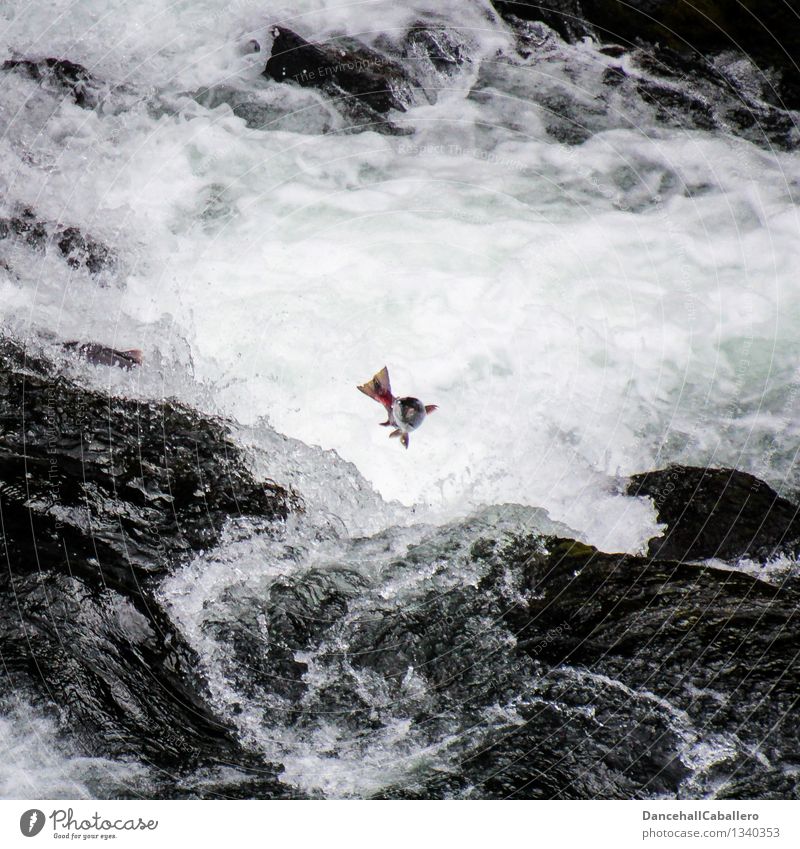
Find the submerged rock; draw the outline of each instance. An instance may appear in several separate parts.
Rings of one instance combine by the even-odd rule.
[[[116,264],[116,258],[112,250],[94,238],[83,233],[75,227],[62,228],[45,223],[30,208],[22,208],[8,218],[0,218],[0,240],[8,238],[17,238],[33,249],[44,250],[49,243],[55,244],[69,266],[76,268],[85,267],[91,274],[98,274]]]
[[[406,35],[403,41],[403,54],[406,59],[423,65],[428,64],[437,72],[443,74],[451,74],[455,72],[469,60],[466,42],[454,31],[443,25],[438,26],[418,21]]]
[[[96,107],[100,98],[100,86],[86,68],[81,65],[68,60],[51,58],[35,59],[25,58],[4,61],[1,70],[22,73],[34,80],[50,86],[69,94],[77,105],[87,109]]]

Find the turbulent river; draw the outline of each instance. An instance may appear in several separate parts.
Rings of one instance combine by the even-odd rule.
[[[709,726],[645,675],[633,685],[618,669],[573,657],[546,675],[544,648],[520,657],[505,611],[527,592],[480,550],[483,537],[536,533],[573,538],[602,551],[642,555],[662,529],[653,500],[628,494],[628,476],[674,463],[735,468],[756,476],[789,499],[799,491],[797,394],[800,383],[800,161],[791,132],[785,145],[728,127],[725,96],[672,76],[672,109],[642,94],[654,72],[589,37],[567,42],[543,24],[504,21],[485,0],[332,2],[33,0],[0,4],[0,60],[52,56],[78,63],[91,75],[92,109],[51,80],[8,69],[0,87],[0,217],[12,222],[28,209],[52,232],[75,228],[108,248],[101,268],[70,261],[49,236],[42,247],[23,237],[0,240],[0,332],[33,346],[85,389],[139,403],[166,397],[229,422],[255,476],[295,489],[305,506],[276,532],[244,518],[162,576],[153,596],[196,660],[205,700],[248,753],[276,766],[277,788],[311,797],[524,795],[534,778],[493,786],[491,776],[521,755],[480,766],[483,754],[513,738],[518,754],[545,745],[552,782],[537,795],[606,796],[603,775],[580,781],[610,749],[635,750],[646,726],[664,748],[653,767],[606,762],[622,776],[609,795],[711,795],[742,760],[785,775],[792,770],[729,719]],[[55,711],[17,685],[2,698],[0,795],[55,797],[250,792],[244,772],[195,764],[167,791],[150,755],[87,748],[54,695]],[[263,74],[277,24],[323,44],[345,35],[409,72],[408,100],[376,122],[346,109],[323,88],[279,82]],[[382,410],[354,389],[387,364],[395,389],[439,406],[405,451],[378,426]],[[61,630],[146,635],[153,629],[136,607],[120,598],[93,612],[61,620]],[[70,339],[143,350],[143,366],[129,371],[92,365],[60,349]],[[723,53],[716,65],[756,103],[763,94],[755,67]],[[704,712],[722,709],[718,688],[706,681]],[[553,621],[542,637],[548,645],[576,627]],[[685,104],[701,101],[709,122],[696,121]],[[451,623],[451,633],[427,634],[425,622]],[[621,715],[619,741],[602,737]]]

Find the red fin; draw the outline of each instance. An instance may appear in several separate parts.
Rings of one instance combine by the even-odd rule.
[[[371,380],[364,384],[357,387],[360,391],[382,404],[388,409],[391,408],[393,400],[389,378],[388,369],[385,367],[373,376]]]
[[[409,445],[409,435],[408,433],[404,433],[401,437],[401,442],[406,449],[408,449]]]
[[[134,349],[121,352],[123,356],[135,363],[141,365],[143,361],[143,354],[141,350]]]
[[[430,414],[438,409],[438,405],[426,405],[425,408],[426,414]]]

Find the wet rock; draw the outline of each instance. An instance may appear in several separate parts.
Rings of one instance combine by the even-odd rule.
[[[613,68],[604,74],[603,81],[624,94],[616,109],[632,97],[652,106],[656,120],[669,126],[715,130],[735,134],[765,147],[792,150],[800,143],[800,121],[795,110],[800,109],[800,73],[790,58],[800,47],[800,20],[779,0],[771,0],[765,6],[755,0],[737,15],[729,5],[711,1],[707,3],[671,3],[666,0],[637,0],[628,4],[610,0],[584,0],[564,3],[553,0],[510,2],[498,0],[494,4],[517,32],[521,56],[539,55],[540,51],[529,43],[532,22],[543,22],[571,44],[590,36],[604,55],[615,57],[628,53],[627,69]]]
[[[298,503],[296,497],[276,484],[255,482],[223,422],[204,418],[172,402],[138,402],[96,394],[58,376],[47,362],[28,356],[18,345],[5,339],[0,346],[0,495],[4,512],[5,544],[18,570],[43,568],[75,574],[137,597],[147,576],[162,573],[180,556],[214,543],[227,519],[244,516],[281,521]]]
[[[501,14],[527,20],[541,20],[555,29],[569,42],[591,34],[600,40],[632,45],[641,44],[664,47],[689,59],[709,57],[731,50],[747,54],[764,71],[773,67],[782,74],[777,91],[780,106],[792,109],[800,109],[800,73],[792,59],[800,50],[800,21],[793,9],[782,0],[747,0],[734,4],[711,0],[697,0],[691,3],[677,3],[670,0],[586,0],[563,2],[556,0],[520,0],[516,2],[492,0]]]
[[[708,101],[695,95],[691,92],[650,79],[641,79],[636,82],[637,90],[643,101],[655,107],[657,119],[662,123],[683,128],[690,126],[700,129],[711,130],[719,126],[714,115],[714,111]]]
[[[2,70],[21,73],[38,82],[50,86],[70,95],[76,104],[84,108],[93,108],[97,106],[100,96],[100,86],[86,68],[81,65],[68,60],[51,58],[35,59],[20,59],[8,60],[3,63]]]
[[[409,30],[404,39],[402,47],[405,58],[421,65],[428,65],[435,71],[441,74],[453,74],[465,63],[470,61],[466,42],[446,26],[439,26],[418,22]]]
[[[137,610],[116,591],[91,588],[81,580],[47,570],[25,575],[11,574],[5,569],[0,579],[0,634],[6,678],[1,689],[5,692],[39,693],[38,706],[44,711],[56,709],[66,736],[80,743],[84,753],[91,756],[136,757],[164,768],[192,769],[200,763],[235,757],[238,748],[226,727],[212,716],[205,706],[191,671],[196,660],[164,620],[154,621]]]
[[[55,239],[59,249],[69,265],[75,268],[85,266],[90,273],[98,273],[113,263],[113,255],[109,248],[92,238],[85,235],[78,229],[74,227],[69,227],[56,232]]]
[[[791,716],[800,678],[793,660],[800,648],[800,637],[792,625],[800,595],[796,580],[777,588],[740,573],[642,557],[608,554],[570,539],[524,535],[509,539],[487,537],[473,546],[472,557],[488,567],[477,587],[421,596],[412,610],[376,618],[389,637],[375,642],[364,662],[383,670],[395,653],[397,672],[410,662],[434,692],[433,711],[414,716],[415,722],[433,724],[457,712],[478,739],[454,753],[452,764],[379,793],[383,798],[596,798],[701,797],[713,792],[727,796],[746,779],[748,798],[794,798],[797,782],[780,780],[781,766],[792,767],[800,736]],[[508,705],[509,716],[494,727],[480,708],[493,698],[495,706]],[[493,651],[484,640],[501,621],[510,631]]]
[[[3,219],[0,228],[0,238],[5,238],[15,236],[31,247],[37,249],[43,249],[48,238],[48,230],[44,223],[38,219],[30,209],[23,209],[9,219]]]
[[[7,566],[0,575],[0,628],[5,676],[0,684],[0,697],[22,693],[53,719],[79,752],[106,757],[134,759],[157,766],[158,781],[147,790],[155,796],[217,796],[213,784],[190,789],[181,782],[196,769],[229,766],[250,773],[263,795],[285,795],[292,790],[277,783],[277,767],[245,751],[228,725],[216,717],[208,704],[197,658],[161,607],[154,579],[191,552],[214,544],[227,520],[245,516],[268,522],[281,521],[299,502],[279,485],[255,482],[225,425],[172,403],[141,403],[89,391],[58,375],[51,364],[9,340],[0,340],[0,544]]]
[[[401,132],[385,117],[392,110],[403,112],[416,101],[412,80],[402,65],[354,39],[340,37],[327,44],[312,44],[289,29],[277,26],[272,28],[273,46],[263,75],[279,82],[293,82],[301,86],[319,89],[334,100],[338,108],[343,109],[363,127],[391,133]]]
[[[10,217],[0,219],[0,240],[8,238],[17,238],[33,249],[44,250],[49,243],[53,243],[71,267],[76,268],[85,267],[91,274],[98,274],[116,264],[116,258],[112,250],[94,238],[83,233],[76,227],[59,228],[43,221],[29,208],[22,208]]]
[[[789,718],[800,682],[800,673],[791,660],[800,649],[800,637],[792,624],[800,594],[797,581],[786,582],[783,587],[772,586],[741,573],[639,557],[606,554],[571,540],[520,539],[512,554],[500,551],[501,564],[510,556],[523,563],[524,600],[504,612],[523,652],[560,670],[566,665],[590,670],[592,676],[617,683],[633,699],[644,699],[667,710],[687,740],[686,762],[692,761],[689,749],[704,740],[721,748],[717,778],[760,773],[792,758],[800,742],[798,730]],[[761,765],[751,763],[751,748],[758,748],[767,758]]]
[[[502,16],[514,23],[516,19],[524,21],[542,21],[567,41],[571,42],[597,35],[583,12],[582,3],[576,0],[492,0],[492,4]]]
[[[302,86],[336,90],[343,96],[349,96],[361,100],[377,112],[385,113],[392,109],[403,111],[413,102],[413,94],[405,70],[399,65],[383,55],[352,39],[340,38],[331,44],[312,44],[286,28],[274,27],[272,32],[274,40],[271,54],[263,74],[279,82],[292,81]]]
[[[279,707],[287,715],[302,712],[301,701],[309,688],[303,678],[309,668],[297,655],[317,640],[346,613],[348,602],[363,589],[365,581],[352,571],[339,569],[313,569],[295,577],[281,577],[254,596],[243,587],[229,588],[208,611],[203,622],[203,631],[228,649],[232,660],[229,673],[236,682],[238,692],[267,704],[275,695],[284,700]]]
[[[660,522],[668,526],[663,535],[650,541],[649,552],[651,557],[688,560],[715,558],[730,560],[746,557],[763,562],[782,554],[796,556],[800,550],[800,519],[798,506],[780,496],[765,483],[751,475],[728,469],[709,469],[674,465],[666,469],[633,476],[628,487],[628,494],[652,498]]]

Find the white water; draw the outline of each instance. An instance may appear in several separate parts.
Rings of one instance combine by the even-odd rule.
[[[66,740],[53,719],[42,715],[36,708],[17,699],[17,703],[0,703],[0,753],[0,799],[19,799],[96,798],[98,793],[109,796],[119,793],[130,794],[149,783],[148,769],[136,762],[84,756],[70,750],[70,741]]]
[[[601,71],[610,63],[589,44],[546,50],[527,64],[515,59],[511,34],[481,0],[269,3],[207,1],[32,2],[0,5],[0,61],[13,54],[60,56],[82,63],[110,87],[104,109],[88,112],[15,75],[4,75],[0,95],[1,214],[24,203],[48,221],[79,226],[116,249],[121,264],[106,286],[59,258],[0,242],[8,267],[0,266],[1,329],[58,340],[80,338],[145,350],[147,366],[132,375],[85,366],[81,378],[115,390],[153,397],[167,393],[240,421],[260,473],[294,485],[329,525],[352,534],[464,515],[483,503],[538,505],[604,550],[637,550],[657,529],[650,504],[621,496],[622,477],[674,461],[736,465],[784,489],[796,488],[800,227],[800,159],[714,134],[660,129],[644,106],[613,100],[597,115]],[[271,47],[266,26],[279,21],[314,39],[342,31],[367,41],[399,41],[411,23],[427,16],[460,30],[472,61],[453,77],[438,79],[438,99],[395,118],[411,135],[352,134],[318,93],[268,82],[259,75]],[[204,654],[218,708],[240,697],[226,683],[224,659],[200,630],[203,603],[237,580],[255,586],[297,566],[267,539],[233,540],[177,573],[164,589],[176,619]],[[388,725],[373,746],[341,739],[342,758],[318,757],[340,730],[315,728],[306,739],[276,728],[257,744],[285,762],[289,778],[310,790],[342,795],[381,787],[387,764],[428,757],[401,725]],[[92,774],[108,765],[69,757],[48,720],[12,718],[0,725],[1,747],[16,756],[0,776],[0,794],[90,796]],[[440,405],[405,452],[377,426],[382,410],[354,389],[386,363],[397,391]],[[552,115],[526,98],[529,91],[566,93],[594,135],[578,148],[561,145],[546,132]],[[225,105],[190,93],[222,86],[259,101],[273,127],[251,129]],[[412,528],[392,534],[383,557],[422,534]],[[312,552],[303,565],[342,550],[335,545]],[[254,37],[264,51],[247,55],[241,47]],[[363,487],[360,472],[389,503]]]
[[[799,231],[796,206],[800,161],[711,134],[658,130],[643,111],[639,128],[600,131],[579,148],[558,144],[544,132],[545,109],[518,100],[520,79],[535,87],[565,80],[565,66],[580,72],[572,93],[586,101],[606,60],[584,44],[520,69],[507,65],[513,43],[504,25],[486,18],[487,3],[304,3],[289,16],[270,3],[30,3],[4,15],[2,39],[6,52],[69,56],[115,88],[102,115],[50,97],[31,82],[9,74],[1,96],[6,205],[29,202],[44,218],[78,224],[120,250],[120,278],[106,290],[56,257],[18,257],[0,283],[6,325],[144,349],[152,363],[187,343],[196,378],[209,388],[204,399],[189,395],[247,424],[265,416],[280,432],[336,452],[356,465],[384,497],[451,513],[494,501],[540,505],[605,549],[637,549],[655,529],[650,506],[616,495],[616,477],[677,460],[734,464],[781,484],[795,485]],[[327,108],[316,94],[259,78],[270,45],[265,24],[279,19],[316,38],[343,29],[368,41],[382,34],[395,40],[424,13],[459,24],[474,61],[440,91],[437,104],[416,106],[397,121],[415,132],[407,137],[252,130],[225,105],[207,110],[184,93],[220,83],[264,93],[301,127]],[[387,363],[396,389],[440,405],[405,453],[377,425],[382,411],[353,388]],[[241,45],[253,36],[265,43],[261,54],[243,55]],[[484,57],[480,97],[466,99]]]

